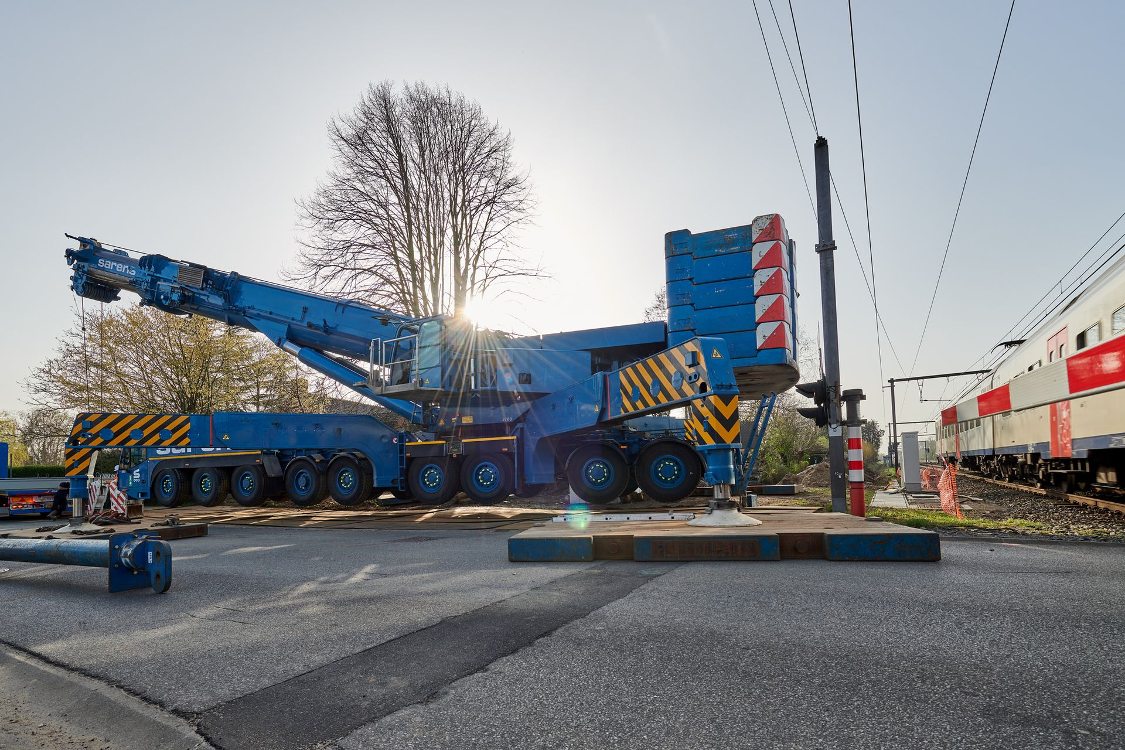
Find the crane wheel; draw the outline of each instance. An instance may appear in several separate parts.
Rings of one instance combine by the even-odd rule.
[[[226,470],[219,467],[203,467],[195,470],[192,475],[191,488],[192,497],[196,503],[203,506],[210,507],[222,504],[229,493],[230,481]]]
[[[324,475],[314,461],[308,458],[300,457],[289,462],[286,468],[284,476],[285,496],[298,507],[307,507],[321,502],[328,496],[328,485]]]
[[[418,457],[411,460],[407,470],[408,487],[418,503],[429,505],[446,503],[456,495],[460,488],[456,463],[446,457]]]
[[[232,471],[230,483],[230,493],[237,503],[244,507],[252,507],[260,505],[265,501],[267,489],[264,472],[259,465],[252,464],[238,467]]]
[[[514,484],[514,470],[510,458],[502,454],[485,454],[477,456],[464,457],[460,473],[461,488],[474,503],[487,505],[501,502],[511,495]]]
[[[670,441],[660,441],[647,446],[639,455],[635,467],[636,480],[645,494],[658,502],[669,504],[676,503],[688,496],[698,485],[703,467],[695,450],[685,443]]]
[[[176,469],[166,468],[157,472],[152,481],[151,496],[161,507],[175,507],[181,504],[187,497],[189,490],[182,474]]]
[[[339,455],[332,460],[329,466],[327,476],[328,491],[334,501],[345,507],[353,507],[371,498],[373,488],[373,477],[357,457],[349,455]]]
[[[570,456],[567,462],[566,473],[568,480],[576,495],[588,503],[603,504],[621,496],[628,486],[630,479],[629,467],[623,455],[614,447],[602,444],[589,444],[576,449]]]

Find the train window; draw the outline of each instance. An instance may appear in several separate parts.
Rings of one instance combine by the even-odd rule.
[[[1080,350],[1087,347],[1097,344],[1100,340],[1100,325],[1096,323],[1078,334],[1076,338],[1076,350]]]
[[[1060,359],[1064,358],[1066,355],[1066,343],[1061,343],[1058,347],[1057,354],[1057,358]]]
[[[1112,335],[1116,335],[1121,332],[1125,331],[1125,305],[1113,312],[1112,319]]]

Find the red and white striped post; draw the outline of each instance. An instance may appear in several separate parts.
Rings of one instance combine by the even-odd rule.
[[[862,439],[862,426],[859,401],[866,399],[860,388],[843,391],[842,398],[846,407],[848,473],[850,504],[850,514],[862,517],[866,515],[866,508],[864,478],[864,461]]]

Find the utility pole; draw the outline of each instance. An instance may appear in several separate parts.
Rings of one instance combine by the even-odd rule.
[[[816,248],[820,262],[824,349],[825,382],[827,393],[830,482],[833,512],[847,512],[847,479],[840,405],[841,399],[834,260],[835,244],[833,238],[831,208],[829,154],[827,141],[822,135],[815,140],[814,154],[817,203],[818,241]]]

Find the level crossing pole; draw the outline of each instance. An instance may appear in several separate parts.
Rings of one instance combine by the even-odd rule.
[[[817,136],[814,148],[815,174],[817,200],[818,242],[816,249],[820,260],[824,353],[825,384],[827,393],[830,485],[833,512],[847,512],[846,484],[846,468],[840,404],[840,375],[834,264],[835,246],[832,227],[828,141],[822,136]]]
[[[866,399],[861,389],[850,389],[842,392],[842,398],[846,406],[846,420],[848,432],[848,474],[850,501],[850,514],[862,517],[866,515],[865,476],[862,437],[862,422],[859,402]]]

